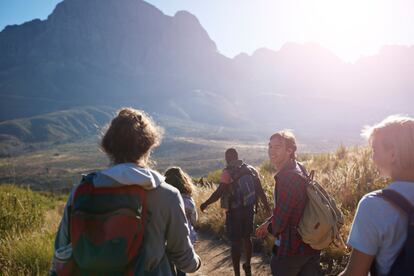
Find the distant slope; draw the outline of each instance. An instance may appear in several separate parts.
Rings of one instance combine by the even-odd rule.
[[[84,107],[75,109],[59,111],[42,115],[22,119],[18,119],[2,122],[0,122],[0,152],[4,153],[11,149],[20,149],[28,144],[47,143],[63,143],[98,134],[104,125],[108,123],[113,116],[114,109],[106,107]]]
[[[0,122],[0,155],[13,155],[21,153],[23,151],[30,151],[56,144],[62,144],[79,141],[81,143],[84,138],[92,138],[96,139],[101,133],[105,125],[109,123],[116,113],[117,109],[109,107],[100,106],[96,107],[87,106],[48,113],[42,115]],[[264,132],[252,131],[200,123],[189,120],[181,119],[173,116],[161,115],[156,113],[151,115],[156,123],[165,130],[165,138],[163,143],[160,147],[160,152],[176,152],[181,155],[180,148],[176,145],[182,142],[186,145],[196,144],[205,146],[210,149],[209,140],[236,141],[255,142],[263,140]],[[172,147],[169,141],[173,140],[182,141],[175,143]]]

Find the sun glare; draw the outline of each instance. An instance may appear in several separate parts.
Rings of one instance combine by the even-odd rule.
[[[385,15],[385,5],[383,1],[379,0],[317,0],[313,1],[305,1],[308,16],[306,26],[309,40],[316,41],[329,48],[337,54],[348,61],[356,60],[362,54],[372,54],[376,52],[382,41],[379,41],[384,30],[387,26],[387,19]]]

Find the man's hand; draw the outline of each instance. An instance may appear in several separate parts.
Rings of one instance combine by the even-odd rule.
[[[204,213],[205,210],[208,206],[205,202],[200,205],[200,210]]]
[[[270,223],[270,221],[267,221],[261,225],[257,228],[255,234],[257,235],[255,236],[261,238],[265,237],[268,233],[268,226]]]

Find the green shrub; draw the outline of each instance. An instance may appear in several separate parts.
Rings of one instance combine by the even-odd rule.
[[[223,170],[219,169],[214,171],[213,171],[209,173],[208,172],[207,178],[206,180],[210,183],[214,183],[219,184],[220,182],[220,178],[222,171]]]

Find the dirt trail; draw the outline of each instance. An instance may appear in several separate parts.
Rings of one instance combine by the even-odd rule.
[[[213,276],[217,275],[222,276],[234,276],[232,265],[230,247],[230,246],[221,240],[213,238],[203,233],[199,233],[198,240],[195,246],[196,251],[202,259],[202,266],[197,272],[188,275],[207,276]],[[264,262],[259,254],[254,254],[251,261],[252,269],[252,275],[259,276],[266,276],[271,275],[269,264]],[[242,256],[241,264],[243,263],[244,257]],[[241,275],[244,275],[242,268],[241,270]]]

